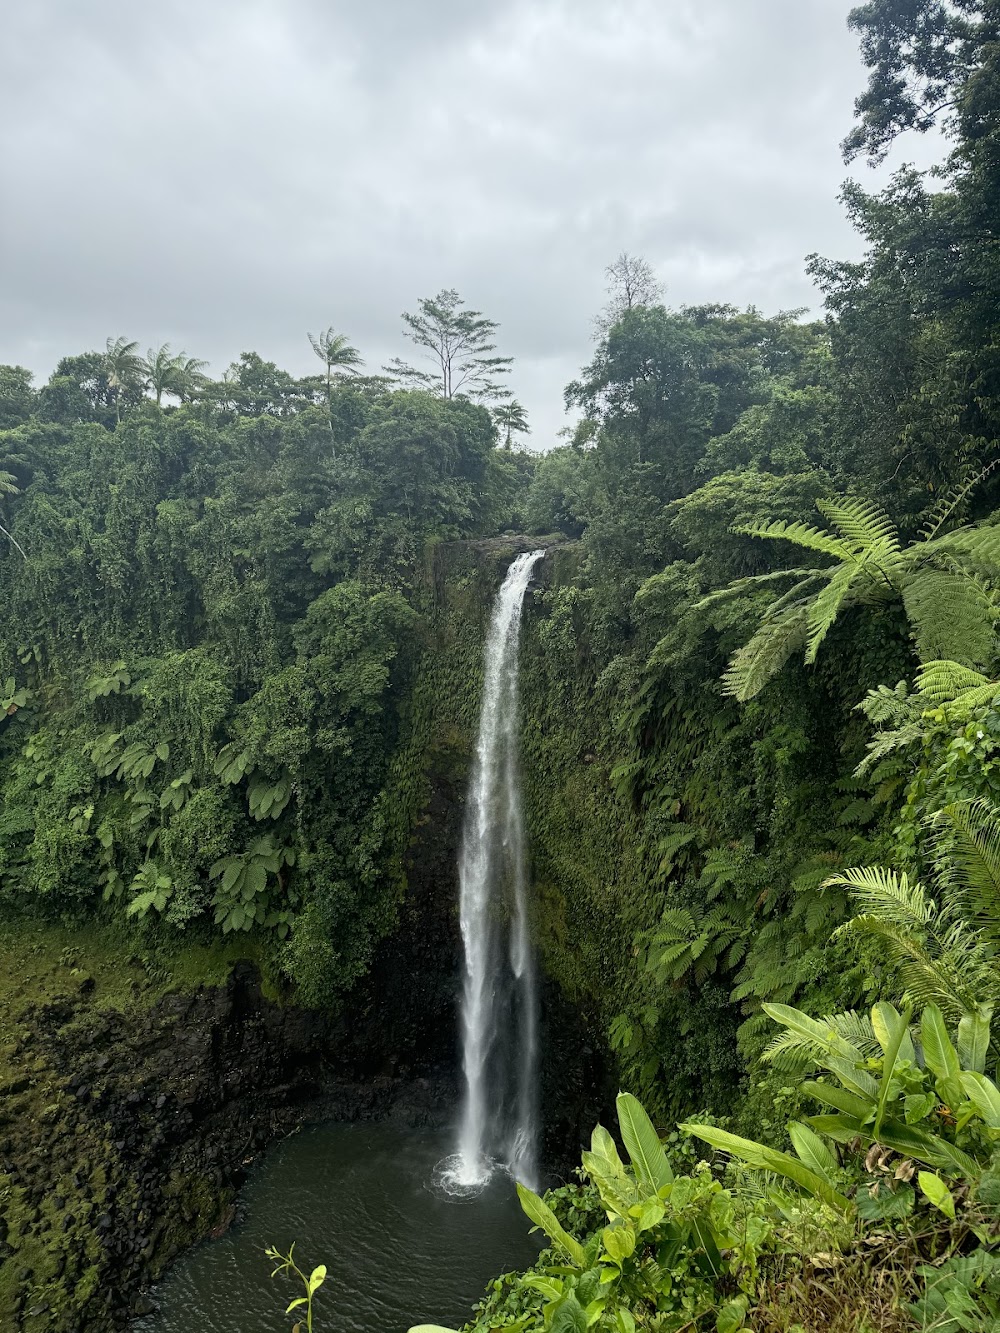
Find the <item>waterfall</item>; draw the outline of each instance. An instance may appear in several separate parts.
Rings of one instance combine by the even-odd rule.
[[[510,567],[495,602],[485,650],[485,673],[477,744],[459,858],[460,915],[465,964],[461,1019],[465,1094],[456,1155],[447,1163],[447,1181],[459,1191],[477,1190],[486,1184],[497,1165],[507,1169],[516,1179],[532,1186],[535,1182],[538,1131],[537,1084],[537,989],[527,898],[525,840],[518,759],[518,651],[522,605],[534,567],[544,551],[520,554]]]

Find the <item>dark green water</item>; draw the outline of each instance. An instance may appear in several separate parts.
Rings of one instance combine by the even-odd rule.
[[[133,1324],[133,1333],[287,1333],[293,1320],[282,1317],[286,1304],[299,1293],[285,1277],[272,1280],[264,1249],[270,1243],[284,1250],[295,1240],[297,1259],[305,1269],[325,1262],[329,1275],[313,1306],[315,1333],[405,1333],[411,1325],[427,1321],[460,1328],[491,1277],[531,1262],[538,1251],[509,1179],[497,1179],[476,1199],[456,1202],[431,1188],[434,1166],[451,1150],[450,1134],[390,1124],[316,1126],[281,1143],[255,1168],[241,1196],[240,1219],[223,1238],[204,1244],[182,1259],[153,1294],[160,1311]]]

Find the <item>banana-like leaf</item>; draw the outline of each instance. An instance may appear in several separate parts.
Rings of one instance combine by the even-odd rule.
[[[861,1121],[852,1115],[820,1115],[808,1117],[808,1123],[818,1133],[839,1143],[848,1143],[857,1138],[865,1136],[865,1129]]]
[[[583,1245],[565,1231],[552,1211],[542,1198],[522,1184],[517,1183],[517,1193],[523,1210],[532,1222],[541,1228],[550,1239],[564,1250],[578,1267],[583,1267],[585,1262]]]
[[[976,1012],[965,1013],[958,1024],[957,1043],[959,1059],[963,1070],[981,1074],[985,1073],[985,1067],[990,1039],[991,1006],[980,1006]]]
[[[878,1138],[892,1092],[892,1081],[904,1039],[911,1055],[915,1061],[912,1041],[909,1036],[909,1011],[902,1015],[890,1004],[884,1002],[875,1005],[872,1010],[873,1027],[884,1052],[882,1074],[873,1134]]]
[[[958,1055],[949,1035],[942,1013],[936,1004],[930,1003],[925,1007],[921,1019],[921,1037],[926,1064],[933,1074],[940,1094],[951,1104],[956,1104],[962,1099],[961,1068]]]
[[[809,1126],[800,1122],[791,1122],[788,1127],[790,1137],[796,1153],[806,1166],[828,1181],[837,1167],[837,1161],[831,1149]]]
[[[807,1093],[824,1103],[849,1116],[856,1118],[860,1123],[869,1116],[873,1108],[872,1102],[867,1099],[838,1086],[809,1079],[800,1085],[802,1091]]]
[[[609,1131],[603,1125],[597,1124],[592,1133],[591,1151],[596,1156],[602,1157],[610,1163],[613,1168],[624,1169],[615,1141]]]
[[[654,1126],[641,1104],[635,1097],[627,1093],[619,1093],[616,1104],[623,1141],[638,1176],[643,1183],[655,1193],[671,1185],[673,1181],[673,1174]]]
[[[871,1127],[849,1116],[809,1116],[809,1124],[818,1132],[839,1142],[846,1143],[857,1137],[868,1143],[877,1142],[904,1155],[969,1179],[977,1179],[982,1169],[970,1156],[941,1137],[919,1127],[894,1119],[884,1118],[878,1139],[874,1138]]]
[[[872,1006],[871,1015],[873,1029],[884,1055],[888,1054],[890,1048],[894,1048],[897,1058],[901,1060],[916,1063],[916,1055],[909,1029],[909,1015],[903,1015],[890,1003],[883,1001]]]
[[[1000,1130],[1000,1091],[995,1083],[983,1073],[968,1071],[963,1071],[961,1075],[962,1087],[969,1099],[974,1102],[983,1120],[991,1128]]]
[[[791,1155],[729,1133],[716,1127],[685,1122],[678,1127],[684,1132],[696,1136],[718,1149],[732,1154],[752,1167],[779,1175],[793,1182],[806,1192],[843,1214],[850,1212],[852,1206],[847,1198],[834,1189],[827,1180]]]

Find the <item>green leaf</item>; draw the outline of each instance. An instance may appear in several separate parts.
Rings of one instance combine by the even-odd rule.
[[[837,1167],[837,1159],[827,1144],[807,1125],[800,1122],[791,1122],[788,1127],[790,1137],[796,1153],[806,1166],[828,1181]]]
[[[818,1100],[861,1121],[870,1113],[871,1103],[868,1099],[834,1085],[817,1081],[806,1081],[801,1084],[801,1090],[813,1096]]]
[[[744,1327],[748,1306],[748,1299],[744,1294],[729,1302],[719,1311],[716,1321],[716,1327],[717,1333],[736,1333]]]
[[[258,861],[246,866],[245,895],[255,896],[265,891],[267,880],[267,871]]]
[[[942,1097],[950,1104],[956,1104],[963,1097],[960,1078],[961,1068],[957,1052],[950,1038],[942,1013],[936,1004],[931,1003],[925,1007],[921,1020],[921,1038],[927,1066],[933,1074]]]
[[[561,1298],[564,1292],[564,1284],[556,1279],[539,1274],[529,1272],[520,1279],[520,1284],[540,1292],[549,1300],[556,1300]]]
[[[307,1299],[299,1297],[293,1300],[287,1307],[285,1313],[286,1315],[296,1308],[307,1304]]]
[[[522,1184],[517,1183],[517,1192],[523,1211],[535,1225],[539,1226],[550,1239],[564,1250],[578,1267],[584,1267],[584,1252],[582,1244],[565,1231],[552,1211],[542,1198]]]
[[[308,1289],[311,1295],[322,1285],[326,1278],[327,1274],[327,1269],[325,1265],[318,1265],[309,1276]]]
[[[715,1127],[693,1123],[683,1123],[678,1126],[683,1132],[697,1136],[715,1148],[729,1153],[757,1169],[772,1172],[792,1181],[805,1191],[845,1215],[852,1210],[848,1199],[833,1188],[829,1182],[791,1155],[769,1148],[754,1141],[742,1138]]]
[[[629,1226],[605,1227],[602,1233],[602,1241],[605,1253],[619,1268],[635,1251],[637,1240],[635,1232]]]
[[[155,748],[155,754],[162,762],[166,762],[169,758],[170,750],[169,744],[165,742],[160,742]]]
[[[981,1074],[985,1072],[986,1059],[990,1040],[990,1020],[992,1012],[991,1007],[981,1006],[976,1012],[964,1014],[959,1023],[957,1037],[958,1056],[963,1069]]]
[[[569,1293],[556,1308],[549,1326],[549,1333],[586,1333],[588,1326],[586,1313],[573,1293]]]
[[[984,1074],[976,1072],[964,1071],[961,1075],[962,1087],[968,1097],[975,1105],[982,1119],[991,1128],[1000,1130],[1000,1092],[995,1083]]]
[[[623,1141],[636,1172],[642,1182],[655,1193],[671,1185],[673,1174],[654,1126],[639,1101],[629,1093],[619,1093],[616,1104]]]
[[[918,1183],[921,1191],[930,1202],[950,1219],[955,1220],[955,1207],[954,1200],[946,1184],[935,1174],[921,1170],[918,1174]]]
[[[407,1333],[457,1333],[457,1331],[449,1328],[432,1324],[423,1324],[416,1326],[412,1326]]]
[[[938,1099],[935,1093],[927,1092],[927,1093],[907,1095],[904,1099],[904,1118],[907,1124],[914,1124],[926,1118],[938,1106]]]
[[[242,861],[237,858],[227,858],[224,868],[221,886],[221,892],[226,893],[231,892],[242,874],[244,867]]]
[[[901,1049],[905,1041],[910,1054],[911,1062],[915,1055],[909,1033],[909,1011],[901,1015],[889,1003],[884,1002],[874,1005],[872,1012],[873,1027],[884,1052],[878,1102],[874,1125],[874,1137],[878,1139],[892,1090],[892,1081]]]

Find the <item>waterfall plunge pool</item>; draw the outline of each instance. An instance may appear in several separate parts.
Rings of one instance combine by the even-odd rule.
[[[206,1242],[180,1259],[153,1294],[158,1312],[132,1322],[131,1333],[277,1333],[293,1323],[282,1314],[290,1299],[301,1294],[285,1276],[272,1279],[264,1248],[271,1243],[284,1251],[296,1241],[296,1259],[305,1270],[325,1262],[329,1275],[314,1304],[316,1333],[404,1333],[413,1324],[432,1322],[459,1329],[494,1276],[532,1263],[540,1249],[519,1206],[511,1179],[498,1173],[481,1195],[466,1200],[449,1198],[432,1187],[435,1167],[453,1146],[448,1131],[409,1128],[397,1122],[317,1125],[285,1140],[266,1154],[241,1191],[237,1220],[224,1237]]]

